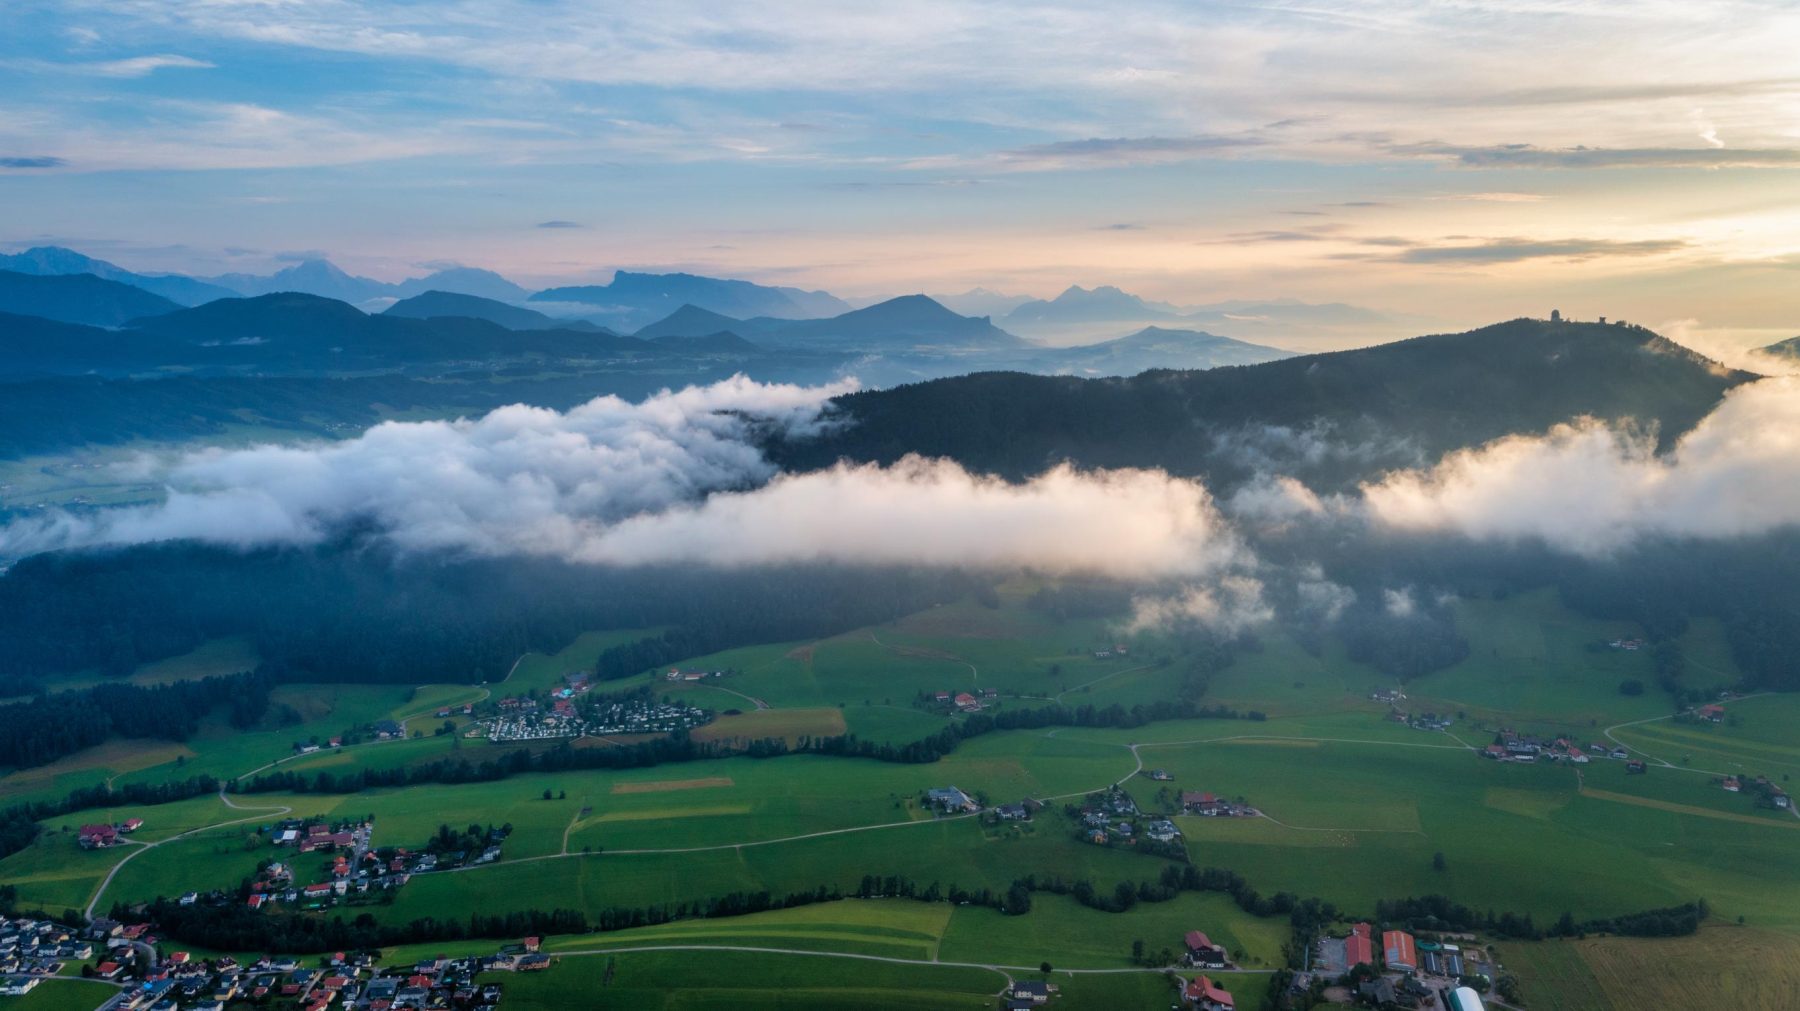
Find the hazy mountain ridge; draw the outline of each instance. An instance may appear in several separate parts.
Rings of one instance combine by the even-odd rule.
[[[180,274],[141,274],[126,270],[108,262],[61,247],[32,247],[18,254],[0,254],[0,269],[41,276],[55,276],[89,274],[108,280],[130,285],[182,305],[190,306],[236,294],[232,290]]]
[[[585,320],[569,320],[557,319],[535,310],[493,299],[461,293],[430,290],[401,300],[382,311],[381,315],[419,319],[443,317],[460,317],[482,319],[513,330],[566,329],[593,332],[613,332]]]
[[[0,270],[0,312],[96,326],[117,326],[131,319],[174,311],[182,307],[175,302],[126,283],[105,279],[92,274],[38,275]]]

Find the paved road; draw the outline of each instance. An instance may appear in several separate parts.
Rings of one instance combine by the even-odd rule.
[[[555,957],[574,957],[657,951],[726,951],[848,959],[915,966],[983,969],[1003,974],[1040,972],[1038,966],[1016,966],[1000,964],[911,959],[855,953],[767,947],[724,945],[649,945],[639,946],[552,952]],[[1055,969],[1052,975],[1094,975],[1164,973],[1171,971],[1168,967],[1132,967],[1105,969]],[[1278,970],[1229,969],[1211,971],[1215,974],[1267,975]]]
[[[114,865],[98,885],[84,912],[85,916],[90,920],[95,917],[97,908],[106,890],[117,874],[131,860],[156,847],[213,829],[285,815],[293,809],[286,806],[259,808],[252,808],[239,805],[232,800],[221,785],[218,797],[226,806],[235,810],[251,810],[259,812],[248,817],[226,821],[196,828],[153,843],[137,843],[138,847]]]
[[[1626,750],[1639,755],[1659,767],[1719,777],[1738,774],[1693,768],[1689,766],[1673,764],[1664,759],[1641,750],[1613,736],[1613,731],[1624,728],[1673,719],[1674,714],[1631,721],[1614,725],[1603,730],[1604,736]],[[1767,696],[1774,693],[1760,692],[1741,696],[1732,701],[1740,701]],[[1795,813],[1800,816],[1800,809]]]

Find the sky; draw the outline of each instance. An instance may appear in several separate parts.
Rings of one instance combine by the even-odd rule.
[[[863,296],[985,288],[1048,297],[1070,284],[1111,284],[1174,303],[1283,297],[1373,306],[1419,324],[1471,325],[1524,314],[1625,317],[1693,337],[1744,341],[1800,334],[1800,5],[1750,0],[1208,3],[741,3],[563,3],[558,0],[57,0],[5,0],[0,55],[0,248],[61,243],[138,270],[265,271],[319,253],[356,273],[393,280],[452,262],[496,269],[528,285],[606,279],[614,269],[684,269]]]

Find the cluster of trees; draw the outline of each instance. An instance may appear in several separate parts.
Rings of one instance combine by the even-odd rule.
[[[340,916],[327,918],[296,913],[252,910],[241,903],[183,905],[160,897],[141,912],[116,904],[108,916],[120,920],[147,919],[158,924],[168,935],[188,943],[222,950],[304,954],[343,950],[371,949],[404,944],[472,938],[516,939],[521,936],[584,933],[591,928],[585,915],[576,910],[526,911],[492,915],[472,913],[467,920],[425,917],[404,923],[384,924],[366,912],[348,921]]]
[[[153,783],[132,783],[117,788],[102,783],[73,790],[60,801],[21,803],[0,810],[0,859],[19,851],[33,842],[38,834],[38,821],[87,809],[128,805],[137,806],[156,805],[220,791],[221,783],[211,776],[201,775],[182,780]]]
[[[1455,931],[1479,931],[1503,937],[1537,940],[1546,937],[1566,937],[1597,933],[1652,937],[1689,935],[1695,932],[1710,912],[1704,899],[1678,906],[1581,921],[1566,912],[1549,928],[1538,927],[1529,913],[1481,911],[1454,902],[1441,894],[1420,897],[1377,901],[1375,918],[1381,922],[1405,924],[1409,929],[1428,932]]]
[[[203,718],[221,705],[228,707],[229,722],[240,729],[256,725],[267,711],[274,675],[267,670],[158,685],[103,684],[85,690],[46,693],[26,701],[0,706],[0,766],[27,767],[44,764],[116,736],[181,741],[194,734]]]
[[[240,552],[184,543],[148,545],[111,553],[52,553],[25,558],[0,579],[0,695],[28,694],[41,685],[41,673],[93,668],[124,675],[141,663],[181,654],[216,636],[245,635],[280,680],[411,683],[497,679],[526,650],[558,648],[586,629],[674,626],[674,642],[736,644],[819,637],[896,617],[962,596],[979,581],[961,573],[905,569],[875,570],[816,565],[733,571],[606,570],[554,560],[401,556],[350,533],[338,542],[315,548],[277,548]]]

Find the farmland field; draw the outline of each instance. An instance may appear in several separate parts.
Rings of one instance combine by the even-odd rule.
[[[1715,924],[1690,937],[1661,939],[1607,937],[1555,942],[1511,944],[1501,949],[1501,957],[1533,997],[1532,1006],[1564,1011],[1593,1008],[1698,1007],[1710,1006],[1758,1009],[1793,1007],[1793,995],[1800,990],[1800,940],[1790,934]]]
[[[48,819],[39,841],[0,862],[0,876],[27,904],[81,908],[111,868],[121,865],[98,905],[234,887],[264,859],[292,859],[302,875],[317,880],[327,860],[276,850],[258,830],[282,812],[374,820],[377,845],[418,846],[441,826],[511,826],[498,863],[416,876],[387,903],[355,907],[383,923],[569,907],[588,914],[704,902],[731,893],[853,893],[867,876],[1001,894],[1018,878],[1091,882],[1099,894],[1159,876],[1168,859],[1085,842],[1071,811],[1087,794],[1121,783],[1145,814],[1173,817],[1193,865],[1234,870],[1259,892],[1316,897],[1362,917],[1380,900],[1439,893],[1476,908],[1530,913],[1537,922],[1611,916],[1706,898],[1714,918],[1698,939],[1506,943],[1503,953],[1534,1007],[1630,1007],[1659,952],[1687,966],[1733,937],[1773,960],[1800,936],[1800,820],[1718,788],[1718,772],[1800,772],[1796,696],[1755,696],[1728,702],[1726,723],[1674,722],[1664,699],[1619,695],[1618,679],[1643,674],[1644,657],[1592,645],[1630,629],[1569,616],[1545,594],[1458,604],[1473,652],[1466,662],[1408,685],[1408,707],[1463,714],[1447,732],[1407,728],[1368,693],[1393,686],[1328,642],[1316,653],[1275,634],[1214,677],[1206,701],[1231,706],[1239,717],[1167,720],[1134,727],[1060,726],[992,732],[965,740],[939,761],[911,764],[805,753],[336,792],[237,794],[235,811],[213,796]],[[981,905],[845,899],[756,914],[552,938],[553,972],[507,979],[510,1007],[552,1006],[578,992],[593,1006],[838,1006],[851,999],[897,1007],[989,1007],[1006,973],[945,963],[1106,970],[1096,975],[1057,973],[1061,1008],[1155,1006],[1169,998],[1167,981],[1131,961],[1134,939],[1153,956],[1191,929],[1205,929],[1251,971],[1283,966],[1291,936],[1285,916],[1251,917],[1223,893],[1187,893],[1115,914],[1040,890],[1022,917]],[[601,689],[641,686],[731,714],[693,734],[700,741],[799,740],[846,734],[901,745],[967,719],[929,706],[930,692],[994,687],[998,712],[1048,704],[1102,706],[1170,697],[1184,663],[1174,643],[1133,642],[1130,657],[1094,657],[1110,638],[1101,622],[1055,623],[1024,608],[1011,590],[998,609],[958,604],[819,641],[743,647],[675,666],[734,672],[715,683],[670,683],[656,670]],[[116,742],[1,781],[30,798],[106,778],[147,783],[205,772],[227,778],[269,765],[303,774],[398,769],[448,757],[473,761],[563,746],[555,742],[507,745],[435,735],[437,710],[488,698],[499,686],[285,686],[276,694],[298,723],[240,733],[212,723],[187,743]],[[1580,766],[1492,762],[1477,756],[1498,726],[1518,724],[1637,748],[1654,762],[1644,776],[1602,757]],[[558,653],[522,657],[504,691],[547,690],[606,648],[647,631],[588,632]],[[989,807],[1035,797],[1047,805],[1025,824],[937,816],[921,803],[924,790],[953,784]],[[294,756],[290,744],[381,719],[406,720],[416,736]],[[135,846],[85,853],[72,838],[80,823],[145,818]],[[1201,817],[1177,812],[1178,793],[1191,789],[1254,805],[1263,817]],[[1696,626],[1687,635],[1702,663],[1728,663],[1714,627]],[[1268,978],[1248,971],[1228,978],[1243,1007],[1260,1002]],[[788,949],[794,954],[684,950],[736,946]],[[676,996],[669,988],[703,970],[705,983]],[[460,941],[435,948],[482,951],[486,942]],[[1744,988],[1740,1004],[1755,1007],[1765,991]],[[835,955],[898,959],[927,965],[860,961]]]

